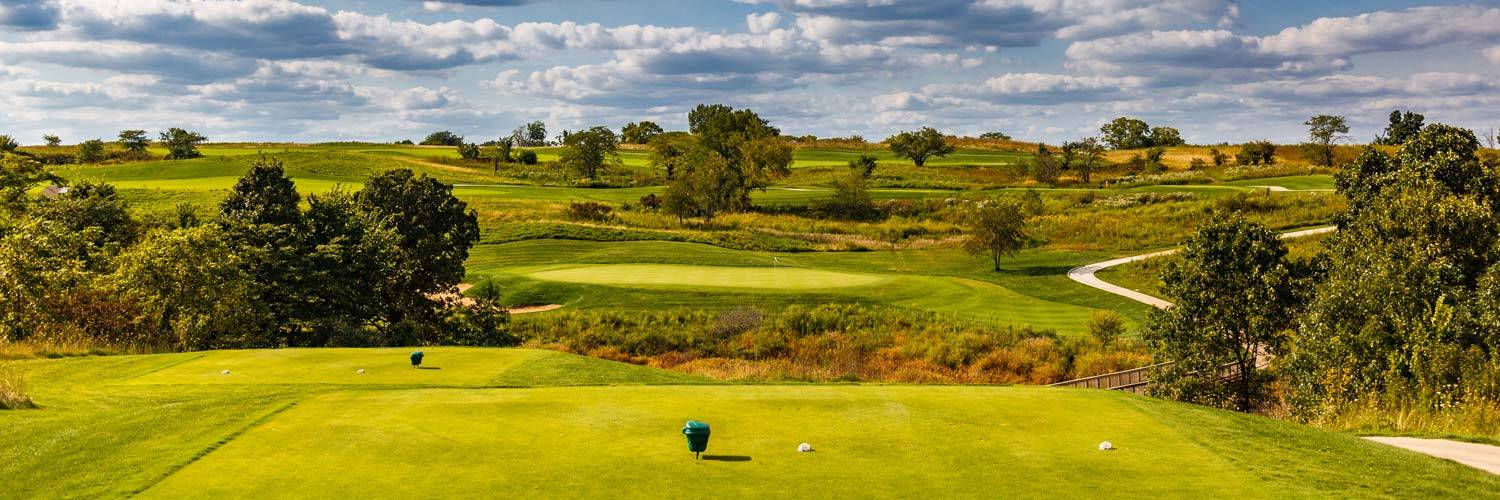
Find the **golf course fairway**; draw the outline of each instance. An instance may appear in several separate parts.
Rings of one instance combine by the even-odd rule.
[[[884,278],[879,276],[812,269],[777,267],[733,267],[643,264],[606,264],[576,266],[526,273],[529,277],[542,280],[620,286],[677,286],[800,290],[864,286],[880,283]]]
[[[19,361],[33,373],[38,410],[0,412],[0,477],[14,478],[3,496],[38,497],[85,496],[171,498],[363,497],[367,498],[586,497],[1103,497],[1483,497],[1500,488],[1498,476],[1341,434],[1281,421],[1113,392],[1036,387],[831,385],[718,385],[690,375],[548,351],[519,349],[425,348],[427,370],[410,368],[405,349],[284,349]],[[713,433],[702,461],[688,452],[680,430],[687,419],[709,422]],[[1115,451],[1099,451],[1101,441],[1112,441]],[[796,451],[804,441],[815,451]]]

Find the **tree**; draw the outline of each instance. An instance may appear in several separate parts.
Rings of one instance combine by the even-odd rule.
[[[872,176],[874,171],[878,168],[878,158],[872,155],[862,154],[857,158],[847,163],[847,167],[852,171],[857,173],[861,178],[868,178]]]
[[[512,137],[516,146],[534,147],[545,146],[547,134],[546,127],[543,122],[538,120],[523,125],[516,128],[512,133]]]
[[[80,163],[96,163],[104,159],[105,149],[104,141],[100,139],[93,139],[80,143],[77,158]]]
[[[1091,336],[1102,345],[1110,345],[1127,331],[1123,316],[1113,311],[1103,310],[1097,310],[1092,312],[1086,324],[1086,328]]]
[[[512,157],[512,152],[514,140],[509,137],[503,137],[491,143],[490,156],[493,166],[493,172],[498,175],[498,170],[501,163],[511,163],[516,160]]]
[[[52,134],[44,134],[43,137],[47,147],[59,147],[61,144],[61,139],[59,136]]]
[[[1150,126],[1142,120],[1125,117],[1120,117],[1100,128],[1105,143],[1113,149],[1136,149],[1152,146]]]
[[[982,139],[991,140],[1010,140],[1011,136],[999,131],[991,131],[982,133],[979,137]]]
[[[1334,153],[1332,144],[1339,139],[1350,130],[1343,116],[1329,115],[1315,115],[1303,124],[1309,126],[1309,135],[1317,155],[1315,161],[1320,165],[1332,168],[1334,161]]]
[[[134,243],[141,234],[141,226],[132,216],[126,202],[118,197],[114,187],[106,184],[83,181],[71,185],[67,191],[59,194],[56,199],[40,199],[31,211],[34,216],[56,222],[69,231],[91,234],[91,244],[114,253]],[[89,231],[90,227],[98,230]]]
[[[435,146],[460,146],[464,144],[464,137],[449,131],[445,130],[431,133],[419,143],[420,145]]]
[[[1227,163],[1229,156],[1216,148],[1210,148],[1209,153],[1210,159],[1215,167],[1222,167]]]
[[[517,155],[517,161],[525,165],[536,165],[539,161],[537,153],[532,150],[522,150]]]
[[[10,153],[0,152],[0,214],[20,214],[32,203],[28,193],[40,184],[60,181],[57,177],[47,171],[42,164],[28,157]]]
[[[386,320],[392,325],[407,320],[430,319],[437,311],[437,305],[429,296],[449,291],[465,276],[464,264],[470,249],[479,239],[479,228],[476,213],[468,208],[467,204],[452,194],[452,186],[425,175],[418,175],[405,168],[383,172],[371,177],[355,197],[360,209],[386,221],[397,233],[399,251],[391,266],[402,271],[383,277],[387,281],[379,287]]]
[[[672,132],[659,135],[651,140],[652,152],[649,162],[652,168],[663,170],[668,180],[674,179],[677,171],[687,150],[696,144],[696,140],[690,134],[682,132]]]
[[[1478,156],[1479,142],[1470,130],[1432,123],[1408,140],[1394,157],[1369,147],[1336,176],[1337,191],[1349,200],[1348,212],[1339,217],[1340,233],[1328,243],[1328,267],[1300,324],[1298,337],[1286,363],[1293,411],[1305,419],[1378,403],[1394,409],[1420,409],[1433,412],[1469,408],[1466,403],[1489,405],[1500,396],[1499,378],[1500,315],[1500,251],[1500,167]]]
[[[1150,137],[1150,145],[1156,147],[1172,147],[1185,145],[1185,141],[1181,136],[1180,132],[1176,128],[1168,127],[1156,127],[1151,130]]]
[[[1091,175],[1097,163],[1102,159],[1104,151],[1097,137],[1088,137],[1065,145],[1065,147],[1076,159],[1073,163],[1077,165],[1082,182],[1091,183]]]
[[[667,187],[663,194],[663,209],[669,213],[683,217],[701,216],[710,223],[717,214],[732,210],[736,207],[736,190],[731,187],[740,182],[738,174],[731,166],[728,160],[703,144],[695,142],[681,155],[681,163],[672,182]]]
[[[90,235],[72,231],[55,222],[36,218],[23,218],[0,233],[0,341],[16,341],[43,334],[64,324],[67,319],[60,309],[77,290],[91,284],[101,259],[99,250],[90,244]]]
[[[1382,136],[1376,139],[1375,143],[1389,145],[1402,145],[1419,133],[1423,126],[1425,118],[1422,114],[1407,111],[1393,110],[1389,116],[1389,123]]]
[[[1002,258],[1014,254],[1023,248],[1029,237],[1025,233],[1027,218],[1020,203],[1009,199],[990,200],[978,207],[969,215],[967,223],[970,234],[963,244],[965,250],[974,255],[987,255],[992,259],[994,272],[999,272]]]
[[[665,132],[657,123],[649,121],[643,121],[641,122],[632,122],[627,124],[622,128],[621,135],[621,142],[628,144],[648,144],[657,136]]]
[[[691,151],[700,147],[708,149],[724,160],[726,170],[715,198],[721,198],[729,203],[725,210],[747,210],[751,207],[750,192],[768,187],[771,180],[789,175],[793,159],[791,146],[779,135],[780,131],[749,109],[736,110],[727,105],[698,105],[688,114],[692,144],[686,148]],[[717,169],[708,169],[718,176]]]
[[[1159,363],[1169,363],[1152,372],[1152,394],[1182,401],[1244,411],[1257,409],[1267,395],[1270,378],[1258,370],[1263,358],[1280,352],[1285,332],[1292,325],[1296,301],[1291,292],[1291,274],[1284,260],[1287,250],[1275,233],[1264,227],[1235,216],[1216,214],[1187,241],[1180,262],[1170,262],[1163,277],[1165,294],[1176,302],[1171,307],[1153,312],[1143,335]]]
[[[1062,167],[1059,157],[1043,149],[1042,152],[1033,157],[1032,162],[1032,174],[1035,181],[1044,184],[1054,184],[1058,181]]]
[[[1275,161],[1275,157],[1276,145],[1268,141],[1257,141],[1243,144],[1236,155],[1236,163],[1242,166],[1265,165],[1272,165]]]
[[[168,158],[175,160],[197,158],[201,156],[197,148],[200,143],[205,142],[207,138],[199,134],[179,128],[174,127],[160,133],[160,141],[169,151]]]
[[[924,166],[929,157],[943,157],[952,153],[955,149],[939,131],[930,127],[924,127],[918,131],[913,132],[905,131],[886,139],[889,149],[898,156],[909,159],[918,167]]]
[[[120,132],[118,136],[120,144],[132,155],[146,155],[150,142],[147,133],[143,130],[125,130]]]
[[[571,133],[564,141],[564,149],[561,154],[560,162],[590,180],[596,179],[600,170],[611,164],[616,164],[620,162],[617,151],[618,139],[614,132],[608,127],[597,126],[584,131]]]
[[[179,350],[243,347],[275,347],[278,341],[268,333],[275,330],[254,293],[255,278],[245,272],[238,255],[218,226],[207,225],[194,228],[159,232],[120,256],[113,272],[103,280],[106,287],[140,308],[136,322],[142,329],[132,344]]]
[[[225,200],[220,203],[220,216],[227,220],[252,224],[298,224],[302,218],[299,207],[300,197],[292,181],[286,177],[283,164],[279,159],[262,157],[253,163],[251,169],[238,180]]]
[[[462,143],[457,146],[457,151],[461,159],[468,160],[478,160],[481,156],[481,150],[478,145],[470,143]]]
[[[20,144],[8,135],[0,135],[0,154],[10,154],[15,153],[20,146]]]

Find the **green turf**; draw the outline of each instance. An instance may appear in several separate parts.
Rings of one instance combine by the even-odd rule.
[[[526,276],[540,280],[623,286],[675,286],[798,290],[874,285],[885,280],[879,276],[786,267],[758,267],[754,268],[736,267],[640,264],[617,264],[613,265],[583,265],[527,272]]]
[[[147,498],[358,496],[376,498],[511,496],[542,497],[787,497],[876,496],[1096,497],[1359,496],[1375,494],[1474,495],[1500,484],[1494,477],[1343,436],[1333,436],[1255,417],[1208,415],[1230,430],[1207,425],[1177,404],[1168,409],[1139,397],[1079,390],[975,387],[799,387],[661,387],[501,390],[419,390],[328,394],[308,399],[187,466],[144,492]],[[677,429],[687,418],[708,421],[714,428],[705,460],[694,460]],[[1116,443],[1117,451],[1098,451],[1102,439]],[[813,443],[815,452],[797,453],[800,442]],[[1282,469],[1284,462],[1313,467]]]
[[[1331,190],[1335,189],[1333,176],[1328,175],[1303,175],[1299,176],[1291,176],[1251,179],[1229,182],[1224,184],[1236,186],[1277,186],[1292,190]]]

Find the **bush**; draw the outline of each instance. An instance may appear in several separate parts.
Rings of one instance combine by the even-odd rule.
[[[651,211],[657,211],[662,207],[662,199],[653,193],[640,197],[639,202],[642,207]]]
[[[1216,148],[1209,148],[1209,154],[1212,162],[1215,167],[1222,167],[1227,163],[1229,156]]]
[[[580,221],[590,221],[603,222],[611,220],[613,208],[602,203],[596,202],[574,202],[570,203],[566,211],[566,217],[571,220]]]
[[[1275,159],[1276,145],[1268,141],[1258,141],[1248,143],[1242,146],[1239,152],[1236,156],[1236,160],[1239,165],[1248,166],[1271,165],[1275,163]]]
[[[517,156],[517,161],[525,165],[535,165],[539,162],[537,152],[530,150],[522,150]]]
[[[34,408],[35,405],[30,396],[26,371],[18,366],[6,365],[0,365],[0,410]]]
[[[1125,333],[1125,325],[1124,318],[1119,314],[1113,311],[1100,310],[1092,312],[1086,324],[1089,334],[1102,345],[1109,345]]]

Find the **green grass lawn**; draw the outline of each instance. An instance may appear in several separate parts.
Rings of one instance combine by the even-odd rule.
[[[1328,175],[1303,175],[1299,176],[1291,176],[1251,179],[1228,182],[1224,184],[1236,186],[1277,186],[1292,190],[1331,190],[1335,189],[1333,176]]]
[[[1471,498],[1487,496],[1500,488],[1498,476],[1359,439],[1280,421],[1116,393],[1035,387],[810,385],[704,385],[694,377],[558,353],[485,349],[427,349],[434,371],[406,368],[406,349],[238,351],[26,361],[41,409],[0,412],[0,477],[8,478],[4,497],[367,497],[372,498],[525,496],[530,497],[933,497],[1336,497]],[[710,422],[714,431],[704,460],[695,461],[678,430],[689,418]],[[220,366],[236,366],[228,380],[202,384],[203,372]],[[389,377],[381,385],[351,380],[350,366],[368,366],[366,375]],[[1106,439],[1119,449],[1107,453],[1096,449]],[[811,454],[794,451],[802,441],[814,445]],[[519,380],[534,388],[501,388]],[[435,370],[453,379],[431,379]]]
[[[601,265],[582,265],[526,272],[526,276],[539,280],[624,286],[658,287],[663,286],[800,290],[874,285],[886,280],[879,276],[786,267],[740,267],[639,264],[605,264]]]

